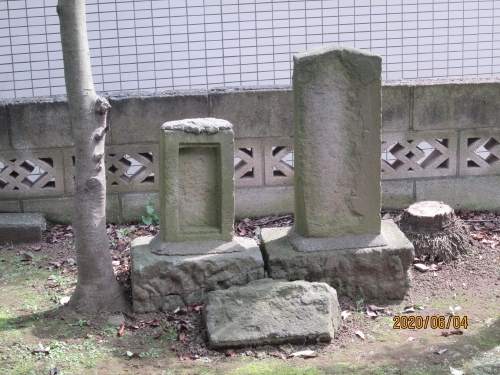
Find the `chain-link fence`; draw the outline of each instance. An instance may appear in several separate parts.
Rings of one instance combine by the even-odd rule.
[[[325,43],[338,43],[372,51],[383,56],[383,79],[401,79],[498,75],[500,70],[500,1],[466,0],[356,0],[350,1],[322,0],[87,0],[88,33],[95,86],[98,91],[195,89],[223,86],[290,84],[293,54]],[[2,0],[0,4],[0,97],[25,97],[65,93],[63,66],[56,4],[58,0]]]

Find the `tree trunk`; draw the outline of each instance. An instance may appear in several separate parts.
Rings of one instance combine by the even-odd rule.
[[[421,201],[412,205],[406,210],[402,214],[398,224],[400,228],[413,244],[415,248],[415,255],[419,257],[424,256],[428,256],[435,260],[443,260],[446,262],[459,258],[461,254],[466,253],[472,249],[472,245],[469,232],[467,228],[460,219],[455,216],[453,208],[441,202],[433,201]]]
[[[111,311],[124,310],[127,306],[124,294],[117,282],[113,270],[106,230],[106,188],[104,158],[105,133],[108,129],[106,122],[107,111],[110,107],[106,99],[98,96],[95,91],[92,78],[86,24],[85,0],[59,0],[57,7],[60,23],[60,30],[64,64],[65,80],[75,147],[75,175],[74,218],[75,242],[78,272],[77,285],[68,305],[80,312],[103,310]]]

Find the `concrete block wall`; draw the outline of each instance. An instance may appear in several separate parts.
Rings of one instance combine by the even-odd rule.
[[[235,141],[235,208],[237,217],[256,216],[293,212],[293,170],[290,160],[293,149],[293,102],[291,87],[255,87],[157,93],[105,93],[112,106],[109,116],[110,132],[107,137],[106,166],[108,185],[108,222],[140,220],[150,195],[158,203],[158,158],[160,125],[171,120],[211,116],[228,120],[234,125]],[[500,105],[500,80],[476,80],[387,82],[382,89],[382,178],[382,201],[385,208],[402,208],[418,200],[435,199],[444,201],[459,209],[481,209],[500,210],[500,118],[495,111]],[[66,97],[39,97],[35,98],[0,101],[0,212],[43,212],[52,222],[70,222],[72,215],[73,171],[73,145]]]

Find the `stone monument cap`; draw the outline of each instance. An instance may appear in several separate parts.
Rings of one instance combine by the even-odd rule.
[[[187,133],[192,133],[199,134],[204,132],[208,134],[212,134],[217,133],[221,130],[232,130],[232,124],[228,121],[219,119],[211,118],[198,118],[196,119],[188,119],[178,120],[167,122],[161,125],[161,130],[183,131]]]

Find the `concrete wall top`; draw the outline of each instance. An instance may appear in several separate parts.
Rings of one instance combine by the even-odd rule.
[[[73,138],[70,124],[69,109],[66,96],[44,96],[46,97],[27,98],[23,98],[5,101],[8,120],[10,124],[10,130],[12,145],[13,149],[24,149],[45,148],[73,146]]]
[[[158,143],[158,127],[167,121],[211,116],[228,120],[234,125],[235,138],[293,137],[293,99],[291,86],[251,86],[252,87],[218,88],[207,90],[180,90],[155,93],[145,92],[112,92],[99,94],[108,98],[112,107],[109,114],[110,134],[107,138],[107,144],[123,145],[141,143]],[[385,81],[382,88],[382,131],[440,130],[495,128],[500,126],[500,120],[496,113],[500,105],[500,78],[470,79],[445,79]],[[6,150],[39,149],[73,147],[73,142],[66,96],[54,96],[0,100],[0,149]]]
[[[111,143],[116,144],[125,144],[147,142],[158,142],[159,136],[159,128],[164,122],[189,118],[209,117],[210,113],[210,105],[207,91],[188,91],[184,92],[174,91],[175,92],[151,93],[125,93],[109,94],[108,99],[111,105],[109,121],[111,129]]]
[[[210,91],[212,110],[212,117],[225,119],[231,122],[234,126],[235,138],[241,138],[264,137],[274,137],[293,136],[293,98],[291,86],[272,86],[261,88],[257,87],[222,89],[214,89]]]

